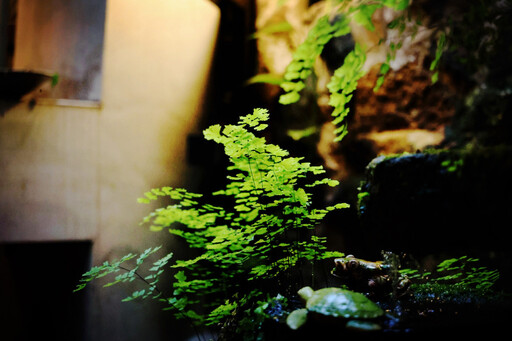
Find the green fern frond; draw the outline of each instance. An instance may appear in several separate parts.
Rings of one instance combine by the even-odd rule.
[[[284,77],[284,81],[280,84],[285,93],[280,96],[279,103],[284,104],[289,104],[297,102],[300,98],[300,92],[305,88],[305,80],[311,75],[316,60],[322,52],[324,47],[332,38],[346,34],[350,32],[349,21],[344,15],[331,22],[329,16],[324,16],[318,20],[309,32],[304,42],[300,44],[294,54],[291,62],[287,68]]]
[[[334,108],[331,114],[333,117],[333,123],[338,127],[335,131],[336,135],[335,141],[340,141],[348,132],[345,119],[349,112],[347,105],[350,101],[357,86],[359,79],[364,75],[363,66],[366,60],[366,56],[362,48],[359,44],[356,44],[354,50],[347,55],[342,66],[337,69],[327,86],[330,92],[330,97],[329,104]]]

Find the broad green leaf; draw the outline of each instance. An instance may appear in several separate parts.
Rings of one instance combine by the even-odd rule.
[[[279,103],[285,105],[294,103],[300,100],[300,94],[299,96],[298,92],[291,92],[289,93],[288,93],[281,95],[279,99]]]
[[[293,330],[296,330],[306,323],[308,315],[308,311],[306,308],[302,308],[293,311],[289,314],[286,320],[287,325]]]
[[[259,38],[262,36],[271,34],[288,32],[292,30],[293,28],[290,23],[286,21],[282,21],[274,24],[269,25],[257,31],[250,36],[250,38],[255,39]]]
[[[296,141],[300,140],[300,139],[308,137],[318,132],[319,128],[315,126],[311,126],[304,129],[300,129],[294,130],[291,129],[287,131],[287,135],[289,136]]]
[[[307,193],[303,190],[305,189],[299,188],[295,193],[296,198],[297,198],[302,206],[305,206],[308,202],[309,199]]]
[[[281,76],[269,73],[265,74],[258,74],[250,78],[246,81],[246,84],[252,84],[263,83],[275,85],[280,85],[284,80]]]
[[[204,138],[207,140],[214,140],[218,139],[220,135],[221,127],[220,125],[215,125],[211,126],[203,132]]]
[[[326,251],[322,254],[322,258],[326,259],[329,258],[337,258],[344,257],[345,255],[344,253],[336,251]]]

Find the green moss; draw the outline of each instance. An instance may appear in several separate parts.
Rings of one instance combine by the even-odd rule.
[[[370,193],[365,191],[361,192],[359,192],[357,196],[358,197],[357,208],[359,213],[365,209],[367,200],[369,199]]]
[[[496,270],[490,270],[482,266],[478,266],[479,259],[464,256],[457,258],[453,258],[447,259],[438,264],[434,272],[423,272],[412,269],[403,269],[399,272],[406,275],[414,282],[411,288],[416,298],[424,300],[431,298],[436,298],[445,301],[467,301],[470,299],[474,299],[494,296],[495,292],[492,289],[499,277],[499,272]]]

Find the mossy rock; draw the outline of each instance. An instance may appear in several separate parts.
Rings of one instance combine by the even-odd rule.
[[[316,317],[337,318],[346,322],[345,327],[361,330],[380,330],[380,326],[376,323],[368,321],[383,316],[384,312],[378,305],[360,293],[335,287],[324,288],[314,291],[309,287],[303,287],[298,293],[306,302],[305,307],[294,311],[288,316],[287,321],[288,326],[293,329],[297,329],[307,322],[309,314],[314,314]],[[352,321],[352,323],[347,322]]]
[[[398,252],[412,252],[416,255],[429,252],[441,252],[459,249],[466,253],[472,249],[477,250],[506,251],[508,247],[505,242],[503,226],[503,222],[512,220],[512,212],[509,208],[512,203],[512,147],[495,147],[469,150],[451,150],[378,157],[368,165],[365,179],[361,185],[359,199],[359,213],[361,225],[368,248],[376,250],[388,250]]]

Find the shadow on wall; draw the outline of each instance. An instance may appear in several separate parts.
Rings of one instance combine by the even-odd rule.
[[[87,295],[75,295],[73,291],[82,273],[86,271],[90,265],[91,249],[92,244],[88,241],[78,241],[76,242],[20,243],[0,244],[0,270],[2,277],[0,284],[0,300],[2,304],[0,311],[0,321],[1,339],[6,340],[37,340],[42,334],[54,340],[84,340],[83,322]]]

